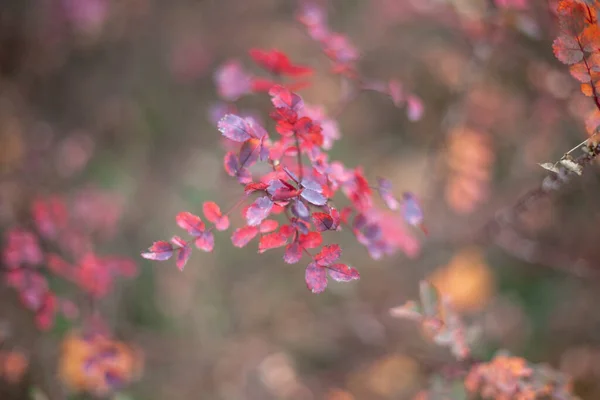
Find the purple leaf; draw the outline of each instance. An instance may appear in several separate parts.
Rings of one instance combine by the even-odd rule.
[[[294,215],[301,219],[306,219],[309,217],[310,213],[309,209],[306,206],[302,201],[298,200],[296,200],[293,205],[292,207],[292,211]]]
[[[171,244],[165,241],[156,241],[148,250],[148,251],[141,254],[142,257],[150,260],[163,261],[170,259],[173,254],[173,248]]]
[[[308,265],[305,272],[305,281],[308,288],[314,293],[322,293],[326,289],[327,285],[327,279],[326,270],[324,267],[320,266],[313,262]]]
[[[227,114],[218,122],[217,126],[219,131],[227,138],[236,142],[244,142],[252,138],[249,132],[249,128],[245,119],[233,114]]]
[[[321,184],[314,180],[309,178],[306,178],[302,180],[301,184],[304,188],[312,190],[321,194],[323,190]]]
[[[273,206],[273,202],[266,196],[258,198],[247,210],[245,214],[248,226],[258,226],[263,220],[267,218]]]
[[[180,271],[184,271],[183,270],[191,255],[192,250],[188,243],[185,246],[178,249],[177,248],[176,255],[177,253],[176,260],[176,265]]]
[[[327,199],[325,196],[318,192],[310,189],[306,189],[301,193],[301,197],[302,197],[310,203],[316,205],[321,206],[326,204],[327,203]]]

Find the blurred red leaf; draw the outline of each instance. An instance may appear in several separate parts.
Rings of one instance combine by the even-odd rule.
[[[298,76],[310,74],[312,73],[312,69],[306,66],[296,65],[292,64],[287,55],[280,51],[276,50],[271,50],[267,51],[258,49],[251,49],[249,52],[250,55],[257,64],[263,68],[276,75],[281,75]]]
[[[149,247],[148,251],[141,254],[142,257],[150,260],[163,261],[170,259],[173,254],[173,246],[169,243],[165,241],[157,241],[150,247]],[[60,263],[52,257],[52,267],[58,269],[64,269],[66,266],[62,263]],[[67,263],[63,261],[65,264]]]

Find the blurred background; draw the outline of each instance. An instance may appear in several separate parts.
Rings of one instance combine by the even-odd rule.
[[[116,337],[140,348],[145,360],[142,377],[122,392],[119,399],[409,399],[426,386],[436,369],[453,359],[448,351],[423,340],[416,324],[390,317],[388,310],[418,296],[418,281],[428,278],[450,297],[469,323],[481,328],[474,354],[487,359],[500,347],[535,362],[546,362],[574,377],[576,392],[585,399],[600,399],[600,279],[599,213],[600,175],[596,164],[551,198],[542,198],[490,240],[476,240],[482,227],[522,194],[539,185],[546,173],[536,163],[555,161],[588,136],[583,119],[594,106],[553,55],[551,44],[556,35],[555,3],[511,0],[334,0],[324,3],[332,30],[346,34],[360,51],[359,70],[366,76],[385,81],[395,78],[423,101],[422,119],[413,122],[385,96],[365,91],[345,108],[338,120],[342,136],[330,154],[350,166],[363,165],[367,177],[387,176],[398,193],[411,190],[423,200],[430,236],[410,231],[420,244],[417,251],[373,261],[348,233],[339,235],[345,258],[362,273],[359,282],[331,285],[325,294],[312,295],[303,283],[304,265],[285,265],[278,249],[258,256],[254,247],[233,248],[228,233],[217,234],[214,253],[195,252],[183,273],[172,262],[154,263],[138,257],[152,242],[178,233],[174,215],[183,210],[199,214],[203,201],[214,200],[224,208],[238,200],[240,186],[223,172],[221,139],[208,113],[218,100],[213,72],[233,57],[255,74],[261,73],[248,56],[248,48],[279,49],[294,61],[317,69],[311,86],[299,92],[307,102],[334,110],[343,90],[339,77],[331,73],[329,60],[296,20],[297,2],[269,0],[3,0],[0,6],[0,221],[2,231],[24,221],[23,207],[34,197],[50,193],[72,193],[89,186],[118,195],[120,219],[111,240],[101,250],[133,258],[140,268],[136,279],[123,281],[99,306]],[[68,398],[56,373],[62,339],[73,326],[63,321],[48,334],[39,332],[11,289],[0,289],[0,318],[11,332],[4,346],[22,350],[29,358],[29,369],[18,383],[0,382],[2,399],[22,398],[36,386],[51,399]],[[236,106],[268,120],[269,101],[266,95],[244,97]],[[102,216],[109,212],[104,206],[88,211]]]

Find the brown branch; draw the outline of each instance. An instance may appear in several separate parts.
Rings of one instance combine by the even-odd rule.
[[[558,173],[551,173],[545,177],[538,186],[528,191],[519,198],[514,205],[501,210],[497,212],[495,218],[487,222],[476,234],[473,241],[479,243],[483,243],[491,241],[496,242],[502,246],[506,247],[511,245],[512,240],[503,233],[504,229],[511,226],[517,219],[519,215],[528,210],[536,203],[536,201],[557,191],[570,181],[573,176],[578,174],[573,170],[562,165],[557,167]],[[600,154],[600,143],[596,144],[585,144],[583,154],[570,160],[584,171]],[[585,266],[588,264],[578,263],[578,267],[573,271],[570,272],[580,276],[600,275]],[[556,264],[557,259],[551,264]]]

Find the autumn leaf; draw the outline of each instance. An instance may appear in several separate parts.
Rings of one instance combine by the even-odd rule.
[[[143,258],[150,259],[148,260],[164,261],[170,259],[173,254],[173,246],[169,243],[165,241],[157,241],[150,247],[149,247],[148,251],[141,254]]]

